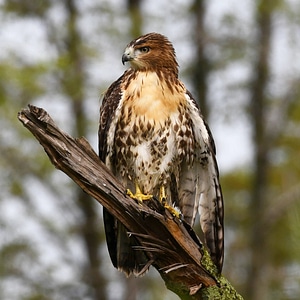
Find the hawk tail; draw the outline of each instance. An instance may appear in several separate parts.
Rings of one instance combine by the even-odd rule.
[[[103,207],[103,213],[106,237],[108,249],[113,265],[119,270],[125,273],[128,278],[132,274],[137,277],[142,276],[148,269],[149,261],[144,252],[138,249],[140,245],[134,236],[130,236],[126,228],[118,221]]]

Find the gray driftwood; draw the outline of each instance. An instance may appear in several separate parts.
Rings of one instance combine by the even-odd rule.
[[[128,228],[130,234],[136,235],[141,247],[150,259],[150,263],[156,268],[165,282],[167,288],[173,291],[182,299],[242,299],[222,276],[218,274],[202,244],[189,226],[166,211],[157,200],[153,199],[142,204],[138,204],[132,199],[125,195],[125,189],[115,178],[100,160],[85,138],[73,138],[59,129],[46,111],[30,104],[28,109],[24,109],[18,114],[18,118],[29,131],[33,134],[43,147],[54,166],[65,173],[72,179],[87,193],[95,199]]]

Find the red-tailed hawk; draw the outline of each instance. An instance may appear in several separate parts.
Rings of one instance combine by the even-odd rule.
[[[129,191],[129,195],[141,201],[147,199],[152,195],[164,202],[166,207],[170,208],[174,204],[179,208],[185,221],[192,226],[198,210],[200,217],[200,222],[204,237],[204,241],[217,267],[221,272],[223,261],[223,202],[215,153],[215,146],[209,129],[202,117],[199,109],[191,94],[178,78],[178,66],[173,46],[165,36],[157,33],[149,33],[134,40],[127,46],[122,57],[122,63],[129,62],[131,66],[121,77],[110,86],[104,96],[100,112],[99,139],[99,156]],[[144,272],[148,259],[142,251],[137,250],[137,242],[133,236],[129,236],[126,229],[104,208],[104,217],[105,229],[109,253],[114,266],[123,271],[128,275],[133,274],[137,276]]]

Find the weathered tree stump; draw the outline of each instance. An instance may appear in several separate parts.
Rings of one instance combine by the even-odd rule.
[[[88,194],[101,204],[129,230],[131,234],[135,236],[140,244],[140,249],[144,251],[149,258],[151,263],[159,272],[167,287],[183,299],[242,299],[225,278],[220,275],[211,260],[208,253],[190,226],[185,222],[173,217],[155,198],[139,205],[125,194],[125,188],[121,185],[100,160],[85,138],[74,139],[59,129],[46,111],[35,106],[29,105],[29,109],[24,109],[18,114],[18,118],[29,131],[33,134],[43,147],[54,166],[65,173],[72,179]]]

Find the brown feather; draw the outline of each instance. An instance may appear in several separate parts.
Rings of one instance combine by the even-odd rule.
[[[125,49],[122,60],[130,62],[131,66],[119,79],[110,86],[104,97],[100,111],[99,140],[99,154],[101,158],[123,184],[127,188],[133,189],[136,181],[143,193],[159,197],[160,186],[165,188],[169,205],[176,203],[182,212],[185,219],[192,226],[198,210],[205,243],[220,272],[222,268],[224,247],[223,242],[223,200],[215,154],[215,145],[209,129],[202,117],[199,109],[192,96],[178,78],[178,66],[173,46],[165,36],[155,33],[149,33],[132,41]],[[129,237],[126,228],[104,209],[104,219],[108,248],[114,266],[128,274],[140,275],[147,270],[149,265],[148,259],[141,249],[133,236]]]

